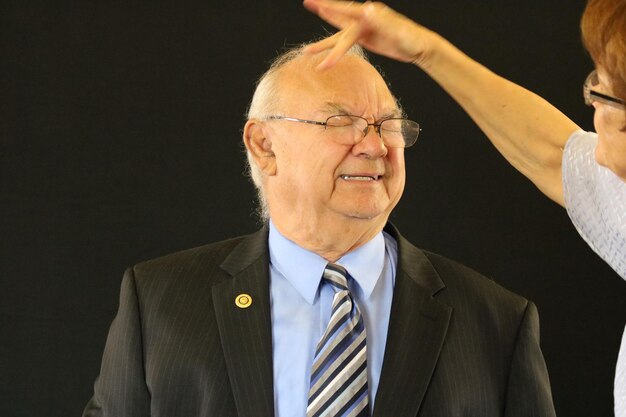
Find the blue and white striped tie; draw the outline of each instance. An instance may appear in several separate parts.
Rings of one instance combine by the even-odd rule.
[[[341,266],[334,264],[328,264],[324,272],[324,281],[332,286],[335,292],[332,304],[332,314],[328,325],[317,347],[311,374],[307,411],[307,417],[342,417],[369,416],[369,408],[367,374],[366,330],[360,311],[349,291],[347,283],[347,271]]]

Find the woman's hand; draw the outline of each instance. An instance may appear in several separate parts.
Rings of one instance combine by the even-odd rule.
[[[324,0],[304,0],[303,4],[310,11],[316,14],[330,24],[340,29],[338,33],[310,45],[305,49],[305,53],[315,53],[328,50],[328,56],[319,64],[318,69],[322,70],[332,66],[356,43],[373,52],[399,61],[414,63],[422,67],[426,65],[435,43],[439,37],[433,32],[421,26],[382,3],[376,2],[361,3],[348,1]]]

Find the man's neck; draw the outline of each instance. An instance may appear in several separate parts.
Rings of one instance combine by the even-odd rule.
[[[290,220],[272,218],[273,224],[282,235],[301,247],[317,254],[330,262],[333,262],[369,241],[382,231],[387,219],[387,215],[378,219],[361,219],[351,218],[338,222],[301,222]]]

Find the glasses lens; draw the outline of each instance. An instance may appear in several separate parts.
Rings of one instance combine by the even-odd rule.
[[[589,74],[589,75],[585,81],[583,91],[585,103],[590,106],[595,102],[605,104],[618,109],[624,109],[624,101],[618,98],[616,98],[598,91],[600,86],[600,82],[596,69]]]
[[[597,73],[594,69],[587,77],[584,84],[583,89],[583,93],[585,104],[591,106],[593,101],[592,98],[592,93],[591,89],[599,84]]]
[[[330,128],[328,131],[332,135],[332,139],[336,142],[342,144],[348,144],[350,145],[358,143],[360,141],[367,126],[367,121],[359,116],[343,115],[330,116],[326,121],[326,126]]]
[[[352,116],[344,115],[334,115],[336,116],[332,116],[327,119],[326,123],[328,127],[347,127],[352,126],[354,122]]]
[[[593,70],[589,75],[586,80],[586,84],[587,84],[589,88],[594,88],[598,86],[599,84],[599,80],[598,75],[596,70]]]
[[[413,121],[406,119],[400,119],[395,118],[391,119],[387,119],[381,122],[380,129],[384,143],[390,147],[400,147],[404,148],[412,146],[416,141],[419,135],[420,129],[419,124]]]

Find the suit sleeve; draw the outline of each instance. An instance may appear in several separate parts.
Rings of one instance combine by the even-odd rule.
[[[83,413],[83,417],[137,417],[150,415],[150,398],[145,380],[141,320],[141,315],[134,273],[132,269],[128,269],[125,274],[121,286],[119,310],[110,328],[103,356],[100,373],[95,383],[93,396],[87,405]]]
[[[529,302],[522,319],[518,333],[509,376],[505,410],[505,417],[550,417],[556,415],[554,408],[547,368],[540,348],[539,337],[539,321],[537,309],[533,303]]]

